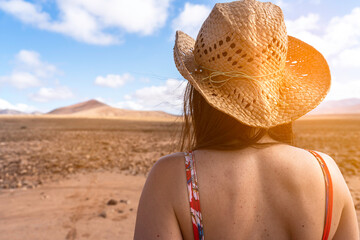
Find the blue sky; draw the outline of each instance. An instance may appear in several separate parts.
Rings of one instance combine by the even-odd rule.
[[[36,0],[32,1],[16,0],[0,0],[0,109],[9,108],[30,112],[35,110],[46,112],[55,108],[95,98],[116,107],[140,110],[162,110],[178,114],[181,108],[181,95],[185,85],[183,79],[174,66],[172,51],[174,43],[174,34],[176,29],[182,30],[194,37],[216,1],[142,0]],[[360,2],[356,0],[273,0],[283,9],[289,34],[313,45],[327,58],[332,72],[333,81],[331,90],[326,100],[334,100],[355,97],[360,97]]]

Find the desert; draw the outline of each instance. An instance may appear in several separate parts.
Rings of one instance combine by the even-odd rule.
[[[136,217],[137,205],[146,176],[154,163],[162,156],[178,150],[178,139],[181,123],[179,119],[173,118],[161,121],[125,119],[110,117],[93,118],[80,116],[66,116],[45,115],[41,116],[0,116],[0,240],[38,239],[132,239]],[[360,169],[360,115],[340,115],[338,116],[313,116],[298,120],[294,124],[295,139],[294,144],[299,147],[325,152],[335,159],[349,186],[357,213],[360,220],[360,180],[358,176]]]
[[[335,231],[342,235],[356,229],[354,210],[360,227],[360,0],[273,0],[180,1],[164,0],[0,0],[0,240],[71,240],[134,239],[137,213],[141,216],[143,204],[139,207],[142,191],[153,166],[164,156],[181,151],[182,132],[194,133],[208,144],[230,146],[238,143],[236,136],[248,138],[242,124],[264,128],[293,122],[294,139],[291,144],[302,149],[296,152],[307,154],[306,149],[326,153],[334,159],[345,180],[332,176],[335,192],[345,181],[353,200],[350,220],[347,207],[339,207],[342,198],[337,193],[332,203],[331,182],[325,166],[314,154],[314,168],[308,167],[301,156],[289,153],[272,170],[256,159],[271,160],[259,151],[250,157],[239,150],[239,156],[253,163],[253,173],[250,167],[222,164],[215,168],[208,159],[230,160],[224,156],[204,158],[205,163],[214,173],[202,178],[211,193],[202,203],[203,215],[197,202],[202,188],[196,186],[196,169],[189,164],[190,174],[184,169],[184,177],[192,176],[184,186],[190,198],[177,202],[195,205],[190,215],[196,224],[186,226],[172,206],[184,238],[186,228],[193,227],[193,233],[221,239],[234,239],[236,234],[249,234],[245,238],[279,237],[281,232],[301,239],[316,238],[308,226],[318,232],[324,216],[323,238],[331,237]],[[168,189],[182,189],[182,182],[175,188],[170,185],[181,177],[181,169],[171,166],[153,178],[166,176],[166,180],[155,182],[153,186],[165,185],[166,190],[148,194],[155,205],[144,209],[151,210],[150,219],[142,220],[145,239],[150,235],[160,239],[163,233],[148,233],[152,224],[158,227],[156,219],[166,219],[160,209],[170,203],[167,199],[160,201],[159,196],[171,197],[171,201],[180,199],[178,192],[170,195]],[[205,232],[196,221],[206,213],[215,216],[216,224],[205,224]],[[320,194],[321,185],[311,177],[309,169],[324,175],[325,194]],[[276,160],[284,152],[265,149]],[[280,126],[278,138],[289,137],[288,133]],[[206,209],[206,200],[220,200]],[[160,226],[169,233],[170,220]],[[332,215],[314,204],[324,204]],[[286,166],[281,172],[279,167],[288,162],[296,167]],[[216,188],[211,183],[222,183],[218,177],[226,180]],[[173,169],[180,170],[180,175],[170,174]],[[248,207],[233,200],[254,204]],[[247,163],[234,157],[233,163]],[[304,206],[312,209],[303,214]],[[230,217],[239,218],[240,225]],[[331,172],[337,170],[332,162]],[[336,236],[345,240],[352,237]],[[225,166],[230,170],[218,171]],[[206,228],[215,232],[207,234]],[[278,177],[266,177],[268,173]],[[245,186],[244,194],[239,189]],[[272,165],[277,161],[267,161]]]

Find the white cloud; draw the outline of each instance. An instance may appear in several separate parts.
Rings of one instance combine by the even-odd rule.
[[[74,96],[70,89],[66,87],[47,88],[43,87],[44,88],[40,88],[38,92],[30,95],[29,97],[33,100],[39,102],[46,102],[52,100],[59,100],[72,98]]]
[[[306,16],[302,16],[299,18],[295,20],[292,21],[287,19],[286,24],[289,36],[290,35],[297,35],[301,34],[305,31],[309,31],[319,29],[319,23],[320,15],[311,13]]]
[[[360,46],[355,48],[346,49],[339,53],[338,56],[336,56],[332,62],[333,66],[337,66],[347,68],[359,68],[360,66]]]
[[[336,17],[331,20],[326,30],[325,41],[331,42],[330,47],[332,51],[328,50],[334,54],[346,49],[348,49],[360,45],[360,7],[353,9],[351,13],[342,17]]]
[[[30,24],[34,24],[40,27],[40,28],[44,28],[47,26],[43,25],[48,22],[50,18],[48,14],[43,12],[33,4],[22,0],[11,0],[9,1],[3,0],[1,1],[0,2],[0,9],[13,15],[23,22],[26,23]]]
[[[15,64],[11,74],[4,76],[0,76],[0,82],[7,83],[17,88],[22,89],[30,87],[41,86],[41,80],[52,76],[58,71],[54,65],[45,62],[40,60],[40,54],[34,51],[25,50],[21,50],[15,57]]]
[[[108,32],[114,29],[131,33],[138,33],[142,35],[149,35],[153,33],[164,25],[168,16],[168,11],[170,0],[133,0],[129,1],[107,0],[61,0],[55,1],[59,10],[59,19],[51,19],[50,15],[41,9],[41,5],[35,6],[36,5],[22,0],[0,0],[0,9],[14,16],[24,23],[31,24],[38,28],[63,34],[71,37],[79,41],[94,44],[106,45],[116,43],[120,41],[119,36]]]
[[[180,30],[186,33],[191,36],[191,37],[196,38],[197,34],[200,29],[202,24],[210,13],[211,9],[204,5],[194,4],[187,2],[183,10],[179,15],[179,16],[174,19],[172,23],[172,27],[174,31],[179,30]]]
[[[20,103],[16,104],[12,104],[9,102],[3,99],[0,99],[0,108],[1,110],[8,109],[15,110],[23,112],[25,112],[29,113],[38,110],[35,107],[27,105],[27,104]]]
[[[183,96],[186,84],[186,82],[174,79],[168,79],[164,85],[147,87],[140,89],[136,90],[135,92],[124,97],[125,101],[120,102],[115,106],[122,108],[126,108],[136,110],[158,110],[165,111],[171,113],[177,114],[181,113],[182,106],[183,102]]]
[[[335,100],[351,98],[359,98],[360,80],[360,78],[357,80],[343,81],[342,79],[334,78],[332,81],[332,83],[330,91],[327,97],[325,98],[328,100]]]
[[[34,75],[30,73],[26,72],[20,72],[16,71],[12,73],[10,74],[12,75],[5,76],[1,76],[0,78],[0,82],[10,83],[12,85],[17,88],[22,89],[30,87],[33,87],[41,85],[41,83],[39,79]]]
[[[97,85],[104,86],[108,87],[115,88],[122,86],[127,82],[132,80],[133,78],[130,74],[126,73],[122,75],[120,75],[108,74],[107,76],[103,77],[104,76],[99,76],[96,78],[94,83]]]
[[[318,49],[327,57],[336,55],[343,51],[360,45],[360,8],[354,8],[351,13],[341,17],[333,17],[325,27],[322,27],[319,22],[319,16],[314,14],[310,14],[307,16],[300,17],[299,19],[291,21],[291,20],[286,21],[288,31],[289,35],[292,35],[312,45]],[[316,31],[318,29],[322,29],[322,32]]]
[[[42,78],[45,78],[53,76],[57,71],[56,67],[53,65],[40,60],[40,54],[34,51],[26,50],[22,50],[15,56],[16,64],[16,68],[24,71],[33,72],[35,76]]]

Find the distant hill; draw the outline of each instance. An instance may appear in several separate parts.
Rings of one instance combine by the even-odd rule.
[[[96,108],[84,111],[78,112],[72,115],[83,116],[88,116],[109,117],[120,117],[132,119],[155,118],[165,118],[174,117],[174,116],[161,111],[139,111],[123,109],[115,108],[108,106],[104,106],[102,107]]]
[[[347,114],[360,114],[360,99],[358,98],[352,98],[348,99],[338,100],[328,101],[322,102],[319,106],[309,113],[308,115],[333,115],[342,114],[340,115]]]
[[[2,109],[4,110],[0,110],[0,115],[27,115],[27,113],[16,110],[10,109]]]
[[[30,113],[32,114],[30,115],[42,115],[43,113],[39,111],[35,111]]]
[[[88,111],[88,110],[100,107],[108,106],[108,105],[92,99],[92,100],[87,101],[68,106],[55,109],[49,112],[48,114],[73,114],[84,111]]]
[[[90,101],[83,102],[68,106],[60,108],[54,109],[47,114],[54,115],[65,115],[83,117],[117,117],[125,119],[136,119],[140,120],[144,119],[151,120],[158,120],[175,119],[176,116],[160,111],[139,111],[123,109],[115,108],[108,105],[100,102],[96,100],[88,100]]]

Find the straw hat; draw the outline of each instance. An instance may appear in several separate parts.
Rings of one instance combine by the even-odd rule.
[[[267,128],[293,121],[316,107],[324,98],[329,90],[331,78],[328,64],[322,55],[314,48],[298,39],[287,35],[283,14],[279,7],[271,3],[265,3],[254,0],[246,0],[227,3],[219,3],[215,5],[210,14],[203,24],[195,40],[181,31],[177,31],[174,49],[174,58],[178,70],[213,107],[235,118],[246,125]]]

